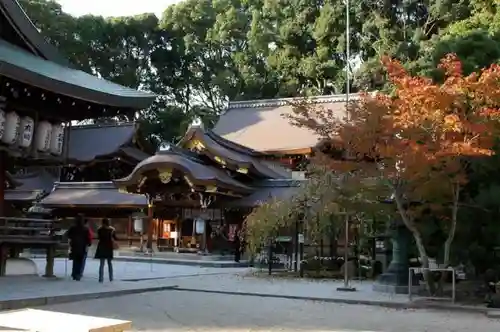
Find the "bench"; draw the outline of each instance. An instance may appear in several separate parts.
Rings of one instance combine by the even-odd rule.
[[[98,317],[80,315],[49,311],[32,309],[24,309],[14,311],[0,312],[0,332],[2,328],[14,329],[24,331],[51,332],[121,332],[132,329],[132,323],[128,321]]]

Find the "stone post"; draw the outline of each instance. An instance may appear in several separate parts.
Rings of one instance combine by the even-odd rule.
[[[408,294],[408,277],[409,269],[408,250],[411,243],[411,233],[402,222],[393,222],[391,229],[392,253],[392,259],[386,271],[378,277],[373,287],[374,291],[401,294]]]

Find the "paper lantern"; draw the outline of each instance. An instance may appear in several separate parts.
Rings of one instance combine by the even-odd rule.
[[[138,233],[142,233],[143,231],[143,219],[141,218],[135,218],[134,221],[134,231]]]
[[[2,141],[3,143],[11,145],[16,143],[19,136],[20,127],[21,121],[19,116],[14,112],[10,112],[6,114],[5,129],[3,136],[2,137]]]
[[[50,152],[55,155],[61,155],[63,151],[64,137],[65,132],[64,131],[64,127],[60,124],[56,124],[52,126],[51,140],[50,147]]]
[[[0,108],[0,140],[3,136],[5,131],[6,118],[6,114],[4,110]]]
[[[19,137],[19,145],[23,148],[29,148],[33,140],[34,128],[34,120],[30,117],[23,117],[21,120],[20,129],[21,133]]]
[[[36,135],[36,149],[41,152],[45,152],[49,151],[50,147],[52,131],[52,125],[47,121],[42,121],[38,123]]]
[[[205,220],[200,218],[196,218],[195,221],[195,230],[196,234],[203,234],[205,231]]]

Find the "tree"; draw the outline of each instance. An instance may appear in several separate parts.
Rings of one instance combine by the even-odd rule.
[[[384,194],[391,193],[401,220],[412,233],[424,268],[428,266],[428,256],[418,219],[427,210],[437,210],[446,214],[447,238],[444,244],[444,264],[449,265],[451,247],[455,234],[461,189],[467,181],[468,159],[479,156],[490,156],[493,152],[494,135],[498,132],[500,85],[500,67],[495,64],[478,74],[463,75],[461,63],[455,55],[451,54],[443,58],[440,65],[445,79],[443,84],[434,83],[431,79],[409,75],[400,62],[384,57],[383,62],[393,87],[392,94],[365,95],[360,100],[349,105],[346,118],[340,117],[327,110],[313,108],[309,106],[295,107],[296,113],[293,119],[295,124],[310,128],[347,154],[355,162],[343,162],[340,170],[357,176],[361,179],[378,178]]]
[[[337,240],[338,231],[344,227],[346,215],[353,220],[371,220],[374,216],[382,213],[387,214],[387,206],[373,200],[367,202],[367,195],[359,195],[359,189],[363,188],[366,194],[370,187],[366,185],[361,186],[358,178],[344,175],[340,177],[331,171],[322,160],[316,159],[315,163],[311,164],[307,171],[308,175],[307,180],[303,181],[291,197],[286,200],[272,199],[255,208],[245,221],[245,237],[250,251],[255,252],[267,244],[270,238],[274,238],[281,232],[288,232],[295,227],[297,221],[300,222],[307,242],[313,245],[319,245],[322,240]]]

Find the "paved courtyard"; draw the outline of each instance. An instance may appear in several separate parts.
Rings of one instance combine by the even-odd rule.
[[[115,262],[116,281],[112,283],[106,282],[102,285],[97,282],[97,262],[89,259],[84,278],[81,282],[71,281],[69,277],[53,280],[39,279],[0,279],[0,300],[32,297],[65,295],[70,293],[103,292],[126,289],[151,288],[156,290],[145,293],[42,306],[41,309],[129,320],[133,322],[135,331],[160,332],[165,331],[310,331],[352,332],[451,331],[491,332],[500,330],[500,320],[491,319],[480,313],[474,314],[427,310],[396,310],[378,306],[350,305],[338,303],[270,297],[228,294],[229,293],[282,296],[331,300],[347,300],[389,303],[406,306],[410,300],[404,295],[374,293],[369,282],[354,284],[359,291],[353,293],[336,291],[341,281],[317,281],[258,278],[250,275],[250,268],[205,268],[201,267],[123,262]],[[69,271],[70,263],[60,259],[56,264],[55,272],[61,278]],[[163,291],[164,287],[174,285],[180,288]],[[37,263],[41,269],[45,264],[41,258]]]
[[[200,278],[204,276],[215,276],[225,274],[244,273],[248,270],[244,268],[208,268],[192,266],[121,262],[114,262],[115,276],[115,281],[112,283],[105,281],[103,285],[98,283],[98,262],[92,259],[88,259],[84,277],[80,282],[72,281],[70,277],[71,262],[61,259],[56,261],[54,272],[58,279],[49,279],[38,277],[10,277],[0,278],[0,302],[13,300],[65,296],[71,296],[82,294],[113,292],[128,290],[142,290],[172,286],[177,282],[185,278]],[[45,263],[44,259],[35,259],[39,273],[43,274]]]
[[[170,279],[180,288],[194,290],[199,290],[220,292],[243,293],[285,296],[303,298],[324,299],[328,300],[333,299],[342,299],[347,300],[376,302],[383,303],[396,303],[405,304],[410,302],[408,295],[402,294],[390,294],[377,292],[373,291],[372,282],[368,281],[364,282],[353,282],[352,285],[356,287],[357,292],[340,292],[335,289],[343,286],[343,281],[339,280],[315,280],[254,277],[244,272],[215,275],[205,275],[201,277],[177,278]]]
[[[320,331],[343,332],[399,332],[403,331],[422,332],[427,331],[431,332],[462,331],[487,332],[500,331],[500,320],[493,320],[479,314],[449,313],[441,311],[411,310],[396,310],[373,306],[347,305],[296,300],[252,297],[177,291],[166,291],[120,297],[41,307],[41,309],[129,320],[133,322],[134,331],[164,332],[197,331],[231,331],[235,332],[250,331]]]
[[[226,274],[243,273],[249,269],[245,268],[213,268],[194,266],[163,264],[158,264],[145,262],[141,263],[133,262],[113,261],[114,272],[115,280],[141,280],[167,278],[189,276],[194,276],[216,274]],[[54,272],[57,277],[70,277],[72,262],[64,259],[57,259],[55,265]],[[90,258],[86,262],[84,277],[86,279],[98,279],[98,270],[99,264],[97,260]],[[45,266],[45,259],[39,258],[34,260],[37,264],[39,273],[43,274]],[[107,267],[105,267],[105,278],[107,275]]]

